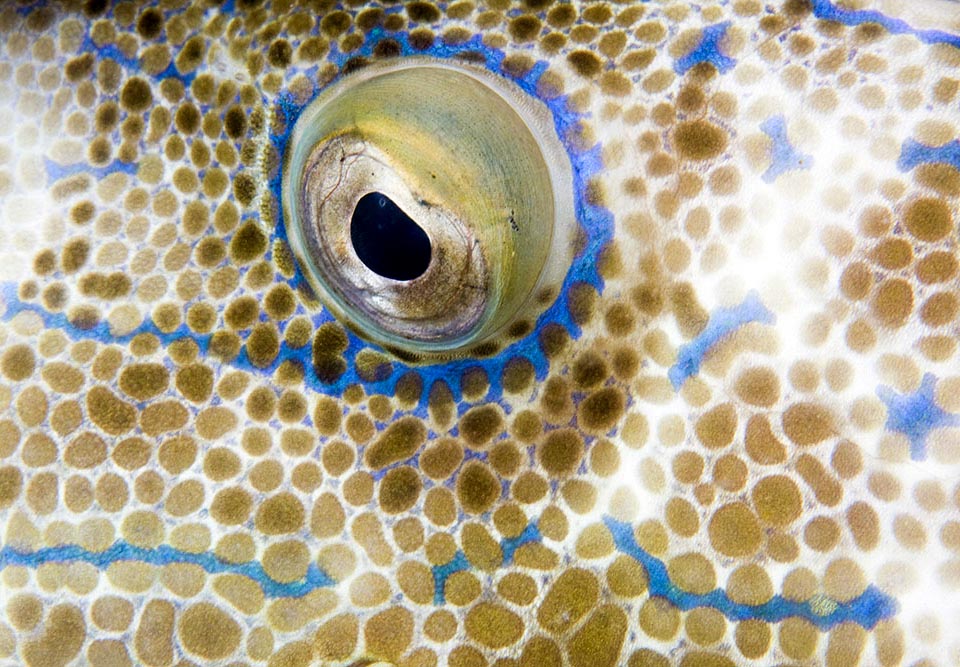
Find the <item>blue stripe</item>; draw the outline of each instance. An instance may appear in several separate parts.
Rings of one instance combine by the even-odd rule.
[[[208,552],[194,553],[183,551],[164,544],[153,549],[138,547],[121,540],[101,552],[92,552],[74,545],[43,548],[32,552],[21,552],[7,545],[0,550],[0,571],[8,566],[35,568],[47,563],[85,562],[105,571],[111,564],[119,562],[137,562],[160,566],[172,564],[191,564],[198,565],[210,574],[226,573],[243,575],[256,582],[268,598],[299,598],[319,588],[332,586],[335,582],[314,563],[310,563],[305,577],[299,581],[290,583],[280,583],[269,577],[259,562],[229,563]]]
[[[803,618],[822,631],[827,631],[842,623],[853,622],[870,631],[880,621],[895,616],[898,607],[895,600],[871,585],[860,596],[846,603],[834,602],[826,606],[832,611],[825,614],[817,612],[822,607],[811,600],[800,602],[778,595],[762,605],[749,605],[733,602],[724,591],[717,589],[705,594],[695,594],[681,590],[670,579],[666,565],[660,560],[649,554],[636,543],[631,525],[607,517],[604,521],[611,533],[618,550],[639,562],[646,569],[650,595],[664,598],[678,608],[685,611],[699,607],[713,608],[732,621],[757,620],[774,623],[793,617]]]

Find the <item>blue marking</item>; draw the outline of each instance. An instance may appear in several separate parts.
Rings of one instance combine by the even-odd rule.
[[[880,621],[894,616],[899,608],[896,601],[871,584],[860,596],[849,602],[836,604],[829,613],[818,612],[813,600],[800,602],[778,595],[762,605],[747,605],[733,602],[722,589],[717,589],[705,594],[695,594],[681,590],[671,581],[665,564],[645,551],[635,542],[632,525],[605,517],[604,522],[612,534],[616,546],[619,551],[633,558],[645,568],[649,582],[649,595],[664,598],[681,610],[688,610],[699,607],[709,607],[718,611],[731,621],[760,620],[770,623],[775,623],[791,617],[799,617],[813,624],[822,631],[827,631],[842,623],[853,622],[870,631]]]
[[[775,316],[760,300],[756,292],[750,292],[741,304],[727,308],[720,308],[711,315],[705,328],[694,340],[679,349],[677,361],[668,372],[668,376],[675,390],[679,389],[688,378],[698,373],[702,362],[707,354],[715,345],[741,327],[752,322],[771,324],[775,323]]]
[[[887,430],[904,434],[909,439],[911,459],[918,461],[925,460],[927,456],[926,445],[927,438],[932,430],[945,427],[960,426],[960,415],[945,412],[936,404],[934,395],[937,379],[932,373],[926,373],[923,378],[920,386],[915,392],[907,394],[897,394],[891,387],[881,386],[876,391],[878,397],[886,404],[888,415],[885,426]]]
[[[470,565],[463,552],[458,550],[452,560],[444,565],[434,566],[432,571],[434,582],[434,602],[437,606],[443,604],[445,600],[445,583],[448,577],[457,572],[469,570]]]
[[[920,165],[940,163],[951,165],[956,169],[960,170],[960,141],[955,140],[941,146],[935,147],[928,146],[912,139],[908,139],[903,143],[897,165],[898,169],[902,172],[910,171]]]
[[[434,582],[434,603],[438,605],[445,603],[445,582],[453,573],[470,570],[471,566],[464,553],[458,550],[454,558],[449,562],[443,565],[433,566],[432,571]],[[518,536],[511,538],[506,538],[501,541],[500,545],[503,558],[501,565],[510,565],[517,549],[524,544],[541,541],[542,537],[536,524],[531,522]]]
[[[675,61],[674,68],[678,74],[684,74],[699,63],[710,63],[722,74],[727,72],[736,65],[736,60],[724,54],[721,49],[720,44],[732,22],[727,21],[703,28],[700,42],[693,50]]]
[[[870,23],[878,24],[893,34],[911,34],[920,41],[927,44],[947,44],[960,48],[960,35],[949,33],[941,30],[919,29],[913,27],[903,20],[889,17],[878,11],[872,10],[855,10],[838,7],[830,0],[812,0],[813,12],[816,17],[820,19],[835,21],[848,26],[855,26]]]
[[[116,542],[103,552],[92,552],[75,545],[42,548],[33,552],[20,552],[9,546],[0,549],[0,571],[8,566],[35,568],[47,563],[85,562],[105,571],[112,563],[128,561],[138,562],[161,566],[176,563],[196,564],[211,574],[227,573],[243,575],[258,583],[267,598],[300,598],[316,589],[332,586],[335,582],[314,563],[309,564],[306,576],[300,581],[289,583],[280,583],[269,577],[259,562],[229,563],[221,560],[211,553],[190,553],[165,545],[152,549],[138,547],[121,540]]]
[[[44,165],[49,183],[81,173],[86,173],[100,180],[113,173],[124,173],[130,175],[135,175],[138,168],[137,163],[126,163],[119,160],[113,160],[110,164],[98,167],[92,166],[86,163],[79,163],[67,165],[61,165],[48,158],[44,158]]]
[[[772,183],[781,175],[789,171],[806,170],[811,168],[813,161],[812,156],[797,151],[789,141],[785,119],[783,115],[776,115],[767,119],[760,125],[760,129],[769,136],[773,143],[771,150],[771,164],[762,176],[763,180],[768,183]]]
[[[501,547],[503,555],[503,563],[508,566],[513,562],[514,554],[519,547],[525,544],[535,542],[539,542],[543,539],[538,527],[535,523],[530,523],[521,534],[513,538],[504,539],[501,543]]]

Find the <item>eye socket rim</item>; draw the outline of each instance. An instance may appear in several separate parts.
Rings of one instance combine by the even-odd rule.
[[[579,224],[575,201],[575,184],[571,156],[557,134],[558,123],[547,105],[509,79],[478,65],[428,56],[410,56],[402,59],[375,63],[344,76],[322,90],[303,108],[293,127],[283,158],[281,194],[283,219],[289,244],[307,282],[330,312],[363,339],[425,362],[469,356],[470,350],[506,339],[511,326],[519,320],[533,321],[545,312],[561,293],[561,287],[573,262],[575,241]],[[535,230],[544,236],[545,259],[528,281],[530,286],[509,311],[497,312],[495,321],[487,307],[480,314],[482,322],[461,335],[411,338],[372,324],[355,314],[355,305],[334,293],[314,271],[311,253],[298,231],[297,187],[290,187],[292,166],[297,164],[295,148],[303,142],[304,128],[324,105],[333,103],[346,86],[359,86],[380,76],[426,68],[468,77],[488,94],[497,96],[499,105],[506,104],[526,129],[542,161],[552,207],[549,223]],[[434,236],[419,218],[387,193],[390,198],[425,231],[434,247]],[[316,144],[300,151],[302,155],[316,149]],[[408,282],[415,283],[431,271],[428,266],[426,273]],[[435,252],[430,261],[431,266],[435,260]]]

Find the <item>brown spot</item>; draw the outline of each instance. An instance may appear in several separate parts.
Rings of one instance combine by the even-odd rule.
[[[728,136],[723,129],[704,120],[683,121],[676,126],[673,137],[678,155],[685,158],[698,161],[710,159],[718,156],[727,148]]]
[[[931,242],[939,240],[948,235],[953,229],[952,213],[946,202],[940,199],[926,198],[921,198],[909,204],[904,212],[903,218],[909,232],[916,238],[922,241]]]
[[[302,504],[291,492],[281,492],[266,499],[259,507],[256,514],[255,521],[258,530],[268,535],[276,535],[296,532],[304,525],[305,511]]]
[[[414,620],[413,615],[407,609],[398,606],[381,612],[370,618],[366,623],[364,629],[364,635],[367,651],[378,658],[396,662],[409,645],[413,638]]]
[[[314,649],[316,653],[316,657],[322,660],[339,661],[349,658],[354,650],[358,638],[359,626],[356,615],[348,613],[344,613],[329,619],[321,625],[314,636]]]
[[[32,376],[35,366],[35,356],[31,348],[26,345],[15,345],[8,348],[0,359],[0,368],[7,379],[16,382],[24,380]]]
[[[796,483],[786,475],[776,475],[763,478],[754,485],[751,496],[755,508],[760,518],[765,522],[773,526],[782,527],[788,526],[800,516],[802,509],[802,497]]]
[[[120,102],[121,106],[130,111],[139,112],[145,111],[151,106],[153,98],[149,83],[143,79],[136,77],[127,80],[120,92]]]
[[[247,220],[234,235],[230,243],[230,253],[233,260],[240,264],[248,264],[259,258],[268,249],[268,239],[257,223]]]
[[[486,447],[493,438],[503,430],[504,421],[502,408],[495,404],[488,404],[472,408],[466,412],[459,422],[459,428],[460,434],[469,445],[474,448]]]
[[[629,623],[626,615],[619,606],[612,604],[600,606],[585,622],[568,643],[567,650],[571,667],[614,667],[619,663],[619,659]]]
[[[715,449],[727,446],[732,442],[737,426],[737,417],[736,410],[732,404],[725,403],[711,409],[698,419],[695,429],[699,440],[708,448]]]
[[[204,602],[189,606],[180,616],[178,623],[178,632],[183,645],[189,652],[211,661],[224,658],[232,654],[238,647],[242,634],[241,628],[231,616],[212,604]]]
[[[137,401],[144,401],[160,394],[166,390],[169,383],[169,375],[165,367],[161,364],[133,364],[124,368],[120,375],[119,382],[120,389],[126,394]]]
[[[471,514],[481,514],[489,510],[495,501],[500,497],[501,489],[497,478],[486,464],[474,460],[466,463],[457,478],[456,485],[457,496],[464,511]]]
[[[22,649],[24,661],[30,666],[61,667],[72,661],[79,653],[83,645],[86,634],[86,628],[83,613],[73,605],[59,604],[49,610],[41,636],[31,641],[25,641]]]
[[[569,475],[576,471],[579,466],[584,454],[584,444],[583,439],[577,430],[567,428],[550,431],[537,449],[537,459],[546,472],[552,476],[557,477]]]
[[[883,282],[876,291],[871,303],[872,312],[883,325],[893,328],[902,327],[907,321],[913,309],[913,301],[914,297],[912,287],[905,279],[890,279]]]
[[[778,376],[772,369],[763,367],[754,367],[746,370],[739,375],[735,383],[735,389],[739,397],[748,404],[760,407],[771,407],[779,400],[780,388]]]
[[[94,386],[88,393],[86,399],[87,413],[95,424],[111,435],[120,435],[132,429],[136,422],[137,412],[134,406],[121,400],[107,388],[100,386]]]
[[[712,516],[708,527],[711,543],[714,548],[724,555],[739,558],[753,555],[760,547],[762,534],[759,522],[747,505],[741,502],[734,502],[719,508]]]
[[[482,602],[468,611],[464,623],[467,634],[475,641],[493,649],[506,647],[516,643],[521,638],[524,628],[524,624],[520,617],[513,612],[498,604],[490,602]]]
[[[210,507],[210,515],[218,522],[225,525],[238,525],[246,521],[250,514],[253,504],[253,499],[248,492],[238,487],[229,487],[216,492]]]
[[[835,435],[836,431],[833,418],[829,411],[824,407],[810,403],[794,403],[783,413],[782,422],[784,432],[796,445],[807,446],[815,445]]]
[[[554,582],[537,611],[537,619],[541,628],[554,635],[561,635],[575,624],[596,605],[599,598],[599,584],[595,576],[585,569],[572,568],[563,572]]]
[[[375,469],[384,468],[392,464],[406,459],[413,455],[425,442],[427,433],[426,429],[420,420],[409,415],[391,423],[380,437],[366,449],[364,456],[366,465]]]
[[[398,514],[410,509],[416,502],[422,489],[422,483],[416,470],[410,466],[402,466],[389,470],[380,483],[378,500],[382,509],[389,514]]]
[[[64,453],[64,461],[73,468],[88,469],[96,466],[106,460],[107,452],[107,446],[103,439],[93,433],[85,432],[70,442]]]
[[[602,65],[602,61],[596,54],[591,51],[585,50],[575,50],[568,54],[567,60],[571,67],[580,75],[587,78],[591,78],[597,75],[601,71]]]

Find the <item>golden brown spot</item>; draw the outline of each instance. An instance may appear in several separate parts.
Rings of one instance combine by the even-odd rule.
[[[741,502],[735,502],[720,507],[711,517],[708,527],[711,543],[716,550],[725,555],[738,558],[752,555],[760,548],[762,533],[759,522],[756,517],[747,505]]]
[[[708,448],[715,449],[727,446],[732,442],[737,426],[737,415],[733,404],[726,403],[713,408],[698,419],[695,429],[699,440]]]
[[[160,364],[134,364],[124,368],[120,375],[119,386],[124,393],[138,401],[144,401],[160,394],[166,390],[169,383],[169,375],[165,367]]]
[[[400,656],[408,647],[413,637],[414,621],[413,616],[407,609],[400,607],[395,607],[379,613],[368,620],[364,628],[364,636],[366,643],[367,651],[371,654],[380,658],[392,661],[398,661]]]
[[[472,408],[466,412],[459,422],[459,429],[461,437],[473,448],[486,447],[492,439],[502,431],[504,418],[502,409],[497,405],[492,403]]]
[[[119,99],[121,106],[130,111],[141,112],[147,110],[152,103],[152,95],[149,83],[143,79],[136,77],[128,79],[121,90]]]
[[[456,483],[457,496],[465,512],[472,514],[481,514],[491,508],[493,504],[500,496],[500,485],[496,477],[487,465],[478,461],[469,461],[461,470]]]
[[[775,475],[763,478],[753,487],[752,496],[753,504],[758,514],[763,521],[774,526],[783,527],[787,526],[800,516],[802,509],[802,497],[796,483],[788,477],[783,475]]]
[[[136,409],[131,405],[119,399],[110,390],[100,386],[94,386],[88,393],[86,399],[87,413],[95,424],[111,435],[120,435],[132,429],[136,422]]]
[[[181,614],[177,627],[180,638],[186,650],[207,660],[217,660],[232,654],[236,649],[242,636],[241,628],[232,617],[211,603],[202,602],[189,607]]]
[[[266,499],[259,507],[256,514],[255,521],[258,530],[269,535],[276,535],[294,532],[298,531],[304,525],[305,511],[301,502],[292,493],[282,492]]]
[[[593,608],[599,599],[599,585],[595,576],[586,570],[573,568],[563,572],[552,585],[537,612],[537,619],[541,627],[552,634],[558,635],[562,634]]]
[[[558,429],[548,433],[541,444],[537,448],[537,460],[548,474],[555,477],[565,476],[574,473],[579,466],[584,454],[584,444],[581,435],[575,429]]]
[[[894,328],[898,328],[904,325],[912,312],[914,295],[912,288],[907,281],[900,279],[888,279],[879,286],[872,300],[871,305],[872,312],[883,325]]]
[[[713,590],[716,585],[716,578],[712,564],[703,554],[691,552],[674,557],[668,562],[668,573],[672,582],[685,591],[698,594],[705,594]]]
[[[248,492],[238,487],[228,487],[217,492],[212,501],[209,514],[218,522],[225,525],[237,525],[246,521],[250,514],[254,501]]]
[[[657,596],[650,598],[643,603],[639,613],[639,624],[644,633],[655,639],[666,641],[675,637],[680,625],[680,614],[676,607],[665,598]]]
[[[760,407],[771,407],[779,400],[780,388],[778,376],[772,369],[763,367],[753,367],[740,374],[735,383],[735,389],[740,398],[748,404]]]
[[[567,60],[570,65],[579,75],[590,79],[600,73],[602,66],[601,60],[595,53],[585,50],[577,50],[570,52],[567,56]]]
[[[329,619],[321,625],[314,636],[313,644],[316,657],[322,660],[338,661],[347,659],[354,650],[358,638],[359,626],[356,616],[348,613],[344,613]]]
[[[310,560],[310,554],[305,544],[298,540],[286,540],[286,541],[271,543],[263,553],[263,568],[267,576],[280,583],[290,583],[301,580],[305,577]]]
[[[578,412],[578,422],[583,429],[592,433],[605,433],[614,427],[619,421],[626,406],[626,397],[621,389],[614,387],[606,387],[591,393],[580,405]]]
[[[402,466],[388,471],[380,483],[378,500],[382,509],[389,514],[397,514],[409,510],[416,502],[423,487],[419,476],[415,469],[409,466]]]
[[[463,459],[463,449],[456,439],[442,438],[427,447],[420,456],[419,463],[421,469],[431,478],[439,481],[448,478],[459,466]]]
[[[8,348],[0,359],[0,368],[7,379],[15,382],[24,380],[32,376],[35,366],[35,355],[29,346],[25,345],[15,345]]]
[[[726,132],[722,129],[705,120],[683,121],[677,125],[673,136],[677,152],[680,156],[691,160],[705,160],[713,158],[721,154],[727,148],[728,138]]]
[[[916,238],[922,241],[931,242],[939,240],[949,234],[953,229],[952,215],[949,207],[942,199],[921,198],[908,205],[902,216],[909,232]]]
[[[809,403],[794,403],[784,412],[782,420],[784,432],[796,445],[807,446],[815,445],[833,436],[836,432],[833,417],[825,407]]]

